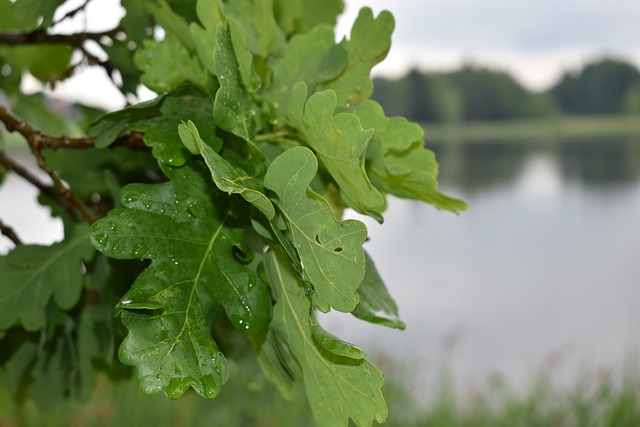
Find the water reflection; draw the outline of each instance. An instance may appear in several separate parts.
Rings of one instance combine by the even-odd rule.
[[[440,181],[443,185],[459,187],[465,194],[477,191],[486,191],[497,186],[507,185],[518,177],[523,169],[523,165],[535,156],[544,156],[558,162],[558,166],[564,181],[581,183],[585,185],[600,187],[611,184],[632,184],[637,181],[640,171],[640,138],[616,139],[604,139],[551,141],[493,142],[442,143],[429,147],[435,151],[441,165]]]
[[[640,296],[640,263],[636,262],[640,247],[640,141],[605,140],[527,143],[472,143],[436,147],[442,167],[442,189],[469,202],[469,210],[458,217],[417,203],[393,199],[383,227],[366,220],[372,238],[367,247],[397,301],[408,330],[401,332],[361,324],[346,317],[331,315],[324,319],[329,329],[367,348],[376,347],[402,360],[413,360],[420,371],[414,376],[422,384],[435,381],[441,362],[451,364],[459,382],[482,379],[492,372],[502,372],[515,383],[523,384],[545,360],[566,360],[556,367],[556,378],[572,380],[583,365],[617,367],[630,352],[640,350],[640,310],[636,309]]]

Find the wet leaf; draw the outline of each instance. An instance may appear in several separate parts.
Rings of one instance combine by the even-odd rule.
[[[319,328],[310,314],[311,304],[305,292],[303,285],[283,254],[270,251],[265,258],[265,270],[276,301],[270,328],[270,335],[266,344],[266,351],[275,352],[280,355],[280,361],[276,362],[272,355],[272,369],[277,362],[281,365],[280,370],[285,376],[291,374],[295,376],[291,380],[297,379],[303,382],[318,427],[348,427],[350,417],[360,427],[370,426],[374,419],[378,422],[384,422],[387,415],[387,409],[381,391],[384,376],[364,356],[361,352],[350,345],[333,338],[327,348],[318,342]],[[300,372],[299,378],[295,377],[296,369]],[[289,350],[285,354],[277,348]],[[344,352],[348,354],[355,357],[345,357]]]
[[[208,144],[202,140],[196,127],[193,122],[189,121],[185,124],[180,124],[178,129],[181,139],[187,148],[194,154],[200,154],[209,168],[213,180],[219,189],[230,194],[239,194],[263,213],[269,220],[275,216],[275,210],[272,204],[265,194],[261,176],[257,174],[253,175],[240,166],[236,165],[219,154]],[[262,166],[262,160],[258,159],[259,165]]]
[[[164,98],[156,116],[134,122],[129,125],[132,130],[144,132],[144,143],[151,147],[153,156],[165,164],[173,166],[183,166],[189,158],[189,154],[181,142],[178,132],[178,127],[183,121],[190,120],[196,124],[207,140],[211,143],[214,150],[219,151],[223,142],[215,136],[216,130],[212,120],[212,99],[208,96],[197,90],[193,86],[185,85],[167,94]]]
[[[308,187],[317,170],[317,159],[309,149],[302,147],[297,147],[288,150],[273,161],[264,178],[265,187],[275,192],[278,198],[278,206],[287,224],[302,265],[304,277],[314,286],[313,302],[316,307],[325,312],[331,307],[344,312],[351,312],[358,301],[356,290],[364,277],[365,261],[362,245],[367,238],[367,230],[363,223],[355,220],[338,221],[334,216],[330,204]]]
[[[137,366],[143,389],[150,394],[162,390],[172,398],[179,398],[191,387],[205,397],[215,397],[227,377],[226,361],[211,335],[208,322],[220,305],[238,330],[251,334],[260,332],[268,322],[270,314],[270,299],[267,289],[253,270],[235,260],[234,251],[244,249],[244,233],[241,225],[235,225],[234,206],[228,197],[211,187],[208,171],[197,163],[192,162],[178,169],[163,165],[163,171],[172,181],[160,184],[132,184],[122,190],[122,200],[125,208],[112,210],[107,216],[92,226],[91,240],[95,247],[108,256],[120,259],[148,259],[152,262],[139,276],[117,306],[123,321],[129,332],[120,349],[119,356],[124,363]]]
[[[248,50],[244,32],[237,22],[230,20],[226,25],[220,24],[217,30],[217,43],[214,58],[217,75],[220,84],[220,88],[216,94],[213,111],[214,120],[217,126],[248,141],[253,133],[257,111],[257,107],[253,101],[251,93],[257,90],[260,83],[253,67],[252,57]]]

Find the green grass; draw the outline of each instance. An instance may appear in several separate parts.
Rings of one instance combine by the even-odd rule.
[[[426,142],[450,142],[496,140],[543,140],[573,138],[611,137],[630,136],[640,136],[640,116],[634,115],[617,115],[613,116],[569,116],[546,119],[516,120],[489,122],[443,124],[435,123],[423,123]]]
[[[388,375],[389,381],[384,390],[389,406],[389,419],[385,426],[402,427],[474,427],[478,426],[515,427],[565,427],[631,427],[640,426],[640,376],[636,365],[629,364],[626,369],[614,372],[598,372],[585,375],[570,387],[557,385],[548,371],[542,371],[536,376],[537,380],[523,392],[515,392],[504,379],[494,376],[483,387],[456,390],[447,372],[443,372],[435,390],[427,399],[426,407],[417,403],[423,396],[412,395],[407,382],[397,382],[398,372]],[[33,404],[29,404],[0,420],[0,426],[57,426],[151,426],[155,427],[172,426],[279,427],[312,427],[310,408],[302,398],[288,403],[252,369],[242,373],[236,365],[233,373],[238,380],[230,382],[216,399],[209,401],[191,393],[176,402],[162,396],[148,396],[140,394],[135,383],[130,381],[114,384],[101,377],[90,401],[83,404],[70,404],[43,415]]]

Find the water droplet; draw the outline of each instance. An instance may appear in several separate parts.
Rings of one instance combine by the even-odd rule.
[[[134,245],[132,252],[132,256],[138,258],[138,257],[143,259],[146,254],[148,249],[145,245],[141,243],[138,243]]]

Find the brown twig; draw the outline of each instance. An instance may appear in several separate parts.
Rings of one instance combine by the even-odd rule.
[[[0,220],[0,233],[8,238],[13,242],[15,246],[18,246],[22,244],[22,242],[15,232],[12,228],[5,224]]]
[[[63,16],[59,19],[51,24],[51,28],[57,25],[65,20],[69,18],[73,18],[76,14],[84,10],[88,4],[91,0],[85,0],[84,3],[79,6],[75,9],[72,10],[68,12]]]
[[[56,193],[51,189],[53,188],[47,186],[31,173],[24,167],[16,162],[5,154],[4,150],[0,150],[0,164],[4,165],[5,167],[24,179],[35,187],[43,194],[53,200],[61,201]]]
[[[92,224],[97,219],[89,213],[85,207],[66,186],[53,170],[46,162],[41,151],[43,147],[40,144],[42,134],[38,132],[32,134],[26,137],[33,155],[37,160],[39,167],[48,174],[58,192],[63,198],[67,204],[73,207],[79,211],[81,215],[88,223]]]
[[[39,166],[52,179],[55,191],[45,185],[23,168],[8,157],[4,152],[0,151],[0,161],[9,169],[14,171],[34,185],[45,194],[50,196],[59,203],[73,216],[76,211],[89,223],[93,223],[95,218],[62,181],[47,163],[41,151],[46,148],[58,149],[63,147],[72,148],[90,148],[94,146],[96,138],[90,136],[75,138],[71,138],[67,136],[51,136],[42,133],[26,122],[14,116],[5,107],[0,107],[0,118],[9,132],[18,132],[25,138]],[[117,139],[117,145],[126,146],[130,148],[149,150],[142,142],[142,133],[132,132]]]
[[[4,122],[6,129],[10,132],[18,132],[31,144],[36,143],[41,149],[48,148],[56,149],[61,148],[73,148],[84,149],[94,147],[96,138],[91,136],[76,137],[60,136],[55,136],[43,134],[26,122],[13,115],[4,107],[0,106],[0,121]],[[136,150],[147,151],[150,149],[142,142],[143,133],[137,132],[130,132],[116,139],[112,146],[120,146]]]
[[[104,37],[113,37],[123,30],[119,26],[105,32],[83,32],[68,34],[51,34],[42,29],[29,32],[4,31],[0,32],[0,43],[8,45],[50,44],[68,44],[79,48],[88,40],[99,40]]]
[[[81,52],[84,58],[89,65],[97,65],[103,67],[116,87],[122,92],[122,88],[113,80],[114,67],[109,60],[102,61],[94,55],[89,52],[85,46],[85,42],[89,40],[98,41],[105,37],[113,38],[123,29],[119,26],[114,29],[102,32],[82,32],[70,34],[52,34],[43,29],[36,30],[24,33],[12,31],[6,32],[0,32],[0,44],[15,45],[46,44],[65,44],[73,46]],[[59,78],[48,83],[54,85],[56,81],[60,81],[70,77],[73,74],[80,64],[76,64],[70,66]],[[89,0],[88,0],[77,9],[70,12],[58,22],[76,14],[85,7]]]

